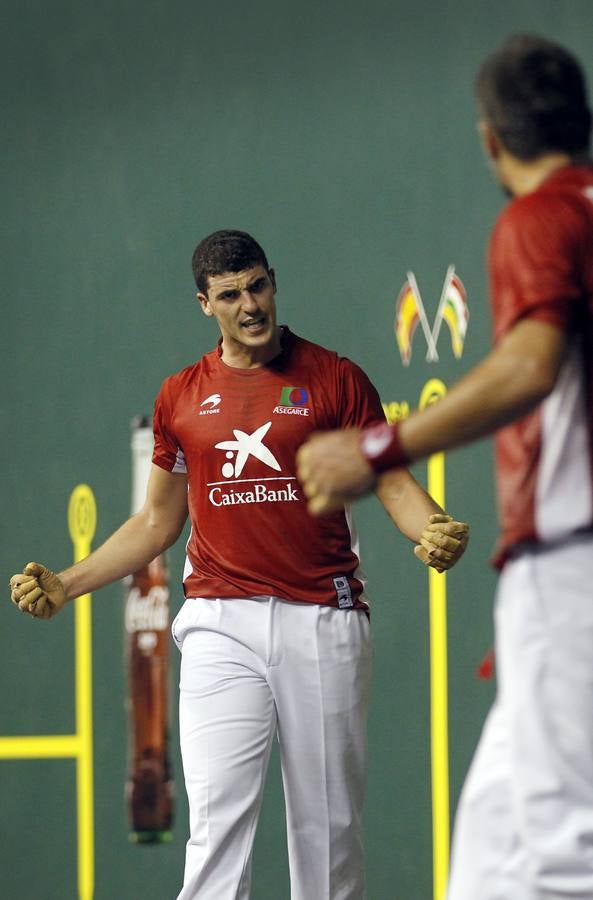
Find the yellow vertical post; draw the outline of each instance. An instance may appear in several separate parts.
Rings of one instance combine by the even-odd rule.
[[[448,722],[447,616],[446,576],[429,568],[430,647],[431,749],[432,805],[433,869],[433,900],[444,900],[448,875],[450,840]],[[429,458],[427,466],[427,490],[436,501],[445,509],[445,453],[436,453]],[[421,391],[420,410],[437,401],[446,394],[446,386],[438,379],[430,379]]]
[[[94,889],[94,809],[93,786],[93,732],[92,709],[92,617],[91,594],[86,594],[75,600],[75,660],[76,682],[76,732],[81,746],[77,758],[77,825],[78,847],[78,895],[81,900],[92,900]],[[74,561],[77,562],[89,555],[96,528],[96,505],[93,493],[88,485],[78,485],[71,494],[68,509],[68,526],[74,550]]]

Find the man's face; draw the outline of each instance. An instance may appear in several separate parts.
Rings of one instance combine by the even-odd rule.
[[[275,280],[273,270],[268,273],[261,264],[255,267],[237,272],[228,272],[215,276],[209,276],[207,294],[198,293],[198,298],[205,314],[216,318],[222,334],[224,346],[244,353],[252,351],[256,353],[275,340],[276,336]]]

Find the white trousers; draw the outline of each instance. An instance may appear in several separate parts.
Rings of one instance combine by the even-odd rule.
[[[371,644],[368,618],[364,613],[269,598],[242,599],[188,599],[173,623],[173,636],[182,653],[180,688],[180,740],[190,813],[190,836],[187,844],[184,884],[177,900],[248,900],[252,849],[273,737],[278,735],[286,809],[291,900],[365,900],[361,820],[366,781],[366,724],[371,663]]]
[[[498,588],[495,615],[498,692],[463,789],[456,818],[448,900],[593,900],[593,586],[592,582],[593,540],[590,535],[575,538],[569,543],[542,551],[525,552],[505,565]]]

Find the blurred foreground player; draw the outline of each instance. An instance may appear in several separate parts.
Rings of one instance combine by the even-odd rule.
[[[192,528],[184,574],[185,602],[171,629],[182,654],[180,693],[181,748],[191,815],[184,884],[178,900],[246,900],[249,894],[252,847],[272,740],[279,737],[286,804],[292,900],[361,900],[365,897],[361,821],[366,775],[366,718],[371,656],[368,609],[350,512],[341,509],[322,521],[311,518],[295,476],[295,450],[315,428],[363,427],[385,421],[378,395],[362,371],[349,361],[276,325],[275,277],[259,244],[243,232],[217,232],[200,243],[192,259],[202,312],[216,319],[222,335],[217,349],[164,382],[155,405],[153,464],[145,507],[87,559],[57,576],[34,563],[12,579],[12,599],[23,611],[42,618],[52,616],[64,602],[141,568],[177,539],[189,513]],[[416,543],[420,560],[441,570],[451,566],[465,549],[468,527],[447,517],[404,469],[382,478],[376,492],[395,524]]]
[[[593,168],[588,158],[591,120],[583,74],[576,60],[561,47],[536,37],[512,37],[483,64],[476,81],[481,136],[494,173],[512,202],[503,210],[492,234],[489,257],[495,345],[490,354],[434,406],[391,429],[382,425],[362,432],[314,437],[299,453],[299,472],[313,512],[321,513],[372,488],[379,473],[431,453],[461,445],[496,431],[496,454],[501,530],[495,561],[501,569],[495,612],[498,693],[459,802],[448,900],[558,900],[593,897],[593,592],[590,585],[593,560]]]

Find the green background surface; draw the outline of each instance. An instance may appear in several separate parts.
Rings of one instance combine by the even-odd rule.
[[[32,558],[59,569],[72,560],[65,513],[70,492],[81,481],[91,485],[98,503],[97,544],[128,516],[130,497],[129,421],[135,413],[150,411],[161,380],[213,347],[217,333],[196,305],[189,261],[197,240],[219,227],[238,227],[256,235],[277,272],[279,318],[295,331],[352,358],[366,369],[385,400],[417,405],[424,382],[435,376],[450,384],[487,352],[490,328],[484,269],[484,246],[503,197],[489,178],[476,137],[472,82],[478,62],[510,32],[528,30],[559,39],[580,55],[591,77],[590,42],[593,13],[590,0],[515,0],[511,2],[367,0],[363,3],[201,2],[27,1],[3,5],[0,56],[5,154],[2,168],[3,398],[1,557],[5,579]],[[426,572],[372,499],[356,510],[374,607],[375,673],[370,725],[370,775],[365,827],[369,900],[428,900],[432,897],[430,774],[428,606]],[[153,849],[129,845],[123,792],[126,760],[125,675],[121,585],[98,591],[93,602],[96,900],[167,900],[176,896],[182,872],[187,813],[176,740],[172,753],[178,793],[174,841]],[[472,543],[462,564],[448,577],[451,797],[453,809],[494,688],[474,674],[491,641],[491,606],[495,580],[487,561],[496,531],[490,444],[486,442],[447,457],[447,508],[473,525]],[[9,900],[67,900],[76,896],[76,834],[74,761],[0,761],[2,895]],[[29,620],[4,602],[0,608],[1,735],[70,734],[74,729],[73,608],[49,624]],[[462,359],[454,359],[446,327],[441,332],[438,363],[425,363],[425,339],[418,328],[410,368],[402,365],[393,335],[394,301],[409,269],[414,270],[432,323],[446,270],[452,262],[466,286],[471,318]],[[274,755],[256,844],[253,900],[289,900],[279,761]],[[181,603],[182,540],[170,554],[174,612]],[[172,699],[178,676],[178,654],[172,645]],[[413,469],[424,482],[426,466]]]

